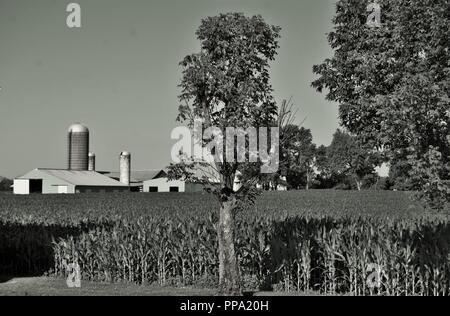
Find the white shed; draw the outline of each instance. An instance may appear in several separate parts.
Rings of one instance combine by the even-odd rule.
[[[101,192],[125,192],[129,191],[129,187],[115,180],[94,171],[80,171],[70,170],[48,169],[36,169],[14,179],[14,194],[29,194],[33,193],[50,194],[78,193]]]

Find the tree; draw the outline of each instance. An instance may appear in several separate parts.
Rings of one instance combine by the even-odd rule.
[[[450,42],[447,37],[450,32],[450,2],[446,0],[378,0],[381,7],[382,24],[380,28],[366,26],[368,1],[352,0],[339,0],[336,6],[336,14],[333,20],[335,28],[328,36],[329,43],[334,50],[334,58],[326,59],[322,64],[314,66],[312,71],[320,77],[311,84],[320,92],[327,88],[327,100],[339,102],[339,112],[342,125],[368,145],[382,150],[393,165],[401,160],[409,165],[409,176],[417,190],[421,190],[432,207],[443,208],[450,199],[450,99],[449,95],[450,77]]]
[[[397,161],[390,166],[389,171],[389,184],[392,189],[402,191],[411,191],[414,187],[411,179],[410,174],[412,170],[411,164],[407,160],[407,156],[402,159],[397,159]]]
[[[291,98],[290,100],[284,99],[278,109],[278,120],[277,124],[279,128],[279,140],[280,144],[279,163],[279,168],[277,172],[270,174],[261,174],[259,177],[258,184],[261,185],[262,189],[267,191],[270,190],[277,190],[279,185],[286,187],[289,187],[290,183],[286,180],[291,174],[289,157],[288,153],[292,147],[292,143],[293,138],[291,134],[291,128],[293,125],[297,111],[294,109],[294,105]]]
[[[11,191],[11,186],[13,183],[13,181],[9,179],[5,178],[4,178],[0,176],[0,191]]]
[[[177,164],[170,165],[169,177],[173,179],[193,179],[208,184],[208,177],[198,177],[192,169],[199,168],[214,169],[219,183],[211,185],[208,190],[216,195],[220,204],[218,228],[219,256],[219,281],[220,291],[225,294],[240,294],[240,278],[234,242],[235,228],[234,220],[235,214],[241,202],[253,198],[255,192],[254,185],[258,179],[262,162],[239,162],[224,156],[223,152],[224,144],[234,143],[236,136],[227,136],[227,127],[246,129],[254,127],[262,129],[280,124],[280,119],[277,114],[277,106],[272,96],[272,88],[269,82],[269,62],[274,60],[277,52],[280,28],[266,23],[261,16],[247,17],[240,13],[229,13],[203,19],[196,35],[201,44],[201,52],[186,56],[181,63],[183,74],[181,83],[182,93],[179,97],[180,101],[178,120],[192,127],[196,119],[200,118],[203,123],[202,129],[207,130],[212,128],[222,136],[216,138],[211,136],[200,141],[209,148],[210,154],[216,158],[213,164],[191,160],[187,157]],[[267,141],[272,149],[276,147],[278,138],[271,134]],[[246,145],[245,157],[249,158],[253,153]],[[244,135],[247,146],[250,140],[249,135]],[[259,133],[258,146],[263,142]],[[235,157],[238,148],[234,147],[233,152]],[[208,147],[214,139],[216,145]],[[234,188],[238,177],[239,187]]]
[[[286,166],[287,181],[290,186],[295,189],[299,189],[303,184],[307,190],[308,190],[315,174],[315,154],[316,146],[313,142],[311,130],[291,124],[285,127],[283,135],[282,133],[281,141],[283,145],[281,151],[282,155],[281,162],[285,162]]]
[[[369,149],[364,147],[358,143],[356,138],[338,129],[334,135],[332,142],[328,150],[328,159],[332,172],[341,175],[349,176],[354,179],[354,181],[358,190],[362,189],[364,179],[369,176],[375,174],[375,167],[380,164],[380,158],[379,154]]]

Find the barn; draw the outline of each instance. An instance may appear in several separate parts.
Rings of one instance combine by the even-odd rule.
[[[148,193],[165,192],[201,192],[205,189],[202,184],[191,181],[173,180],[168,180],[167,172],[163,169],[151,169],[147,170],[130,170],[130,192],[144,192]],[[120,181],[120,172],[108,171],[97,171],[100,173],[115,180]]]
[[[143,182],[143,192],[200,192],[204,191],[205,186],[202,184],[194,181],[174,180],[169,180],[166,171],[162,170],[151,179],[147,180]],[[195,176],[200,179],[206,177],[212,185],[220,183],[217,179],[213,179],[209,173],[207,177],[205,172],[198,170],[195,171]]]
[[[129,183],[131,192],[149,192],[144,190],[144,182],[150,180],[158,178],[165,177],[166,173],[161,169],[149,169],[147,170],[131,170],[130,172]],[[97,171],[106,176],[115,180],[120,181],[120,172],[112,171]]]
[[[94,171],[72,170],[50,169],[35,169],[23,175],[14,179],[14,194],[30,194],[34,193],[49,194],[76,193],[128,192],[129,188],[127,185]]]
[[[143,187],[143,192],[186,192],[201,192],[204,190],[204,186],[201,184],[193,182],[189,182],[180,180],[170,180],[165,176],[161,177],[145,181],[144,180]]]

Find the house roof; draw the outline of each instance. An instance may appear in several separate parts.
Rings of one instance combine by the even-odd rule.
[[[130,173],[130,182],[133,183],[139,183],[157,178],[164,177],[166,174],[164,170],[160,169],[150,169],[148,170],[132,170]],[[99,172],[102,174],[108,177],[118,179],[120,178],[120,172],[111,172],[108,171],[104,172]]]
[[[16,179],[29,179],[38,178],[38,174],[32,172],[41,172],[49,175],[59,179],[70,184],[77,186],[104,186],[125,187],[126,185],[99,173],[95,171],[77,171],[73,170],[51,169],[36,169],[31,172],[22,176]]]
[[[206,179],[209,183],[213,184],[216,183],[220,183],[220,174],[212,167],[199,167],[195,168],[194,166],[193,170],[189,169],[190,172],[192,172],[192,178],[191,178],[185,181],[191,183],[197,183],[197,179],[202,180],[202,179]],[[164,170],[160,170],[160,172],[155,176],[153,178],[143,179],[143,181],[147,181],[160,178],[167,177],[167,172]],[[133,174],[131,177],[133,178]]]

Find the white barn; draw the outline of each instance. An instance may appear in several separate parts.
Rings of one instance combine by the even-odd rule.
[[[201,184],[192,182],[188,182],[180,180],[170,180],[166,177],[157,178],[150,180],[144,181],[143,188],[143,192],[201,192],[204,190],[204,186]]]
[[[192,181],[176,180],[169,180],[166,171],[162,170],[154,176],[153,179],[147,180],[143,182],[143,192],[203,192],[205,187],[203,184],[196,182]],[[220,182],[216,179],[211,178],[216,176],[211,170],[210,173],[205,173],[204,171],[196,170],[196,177],[200,179],[201,178],[207,177],[209,182],[213,185]]]
[[[34,193],[49,194],[78,193],[111,192],[128,192],[130,188],[122,183],[94,171],[79,171],[71,170],[49,169],[35,169],[15,179],[13,187],[14,194],[29,194]]]

